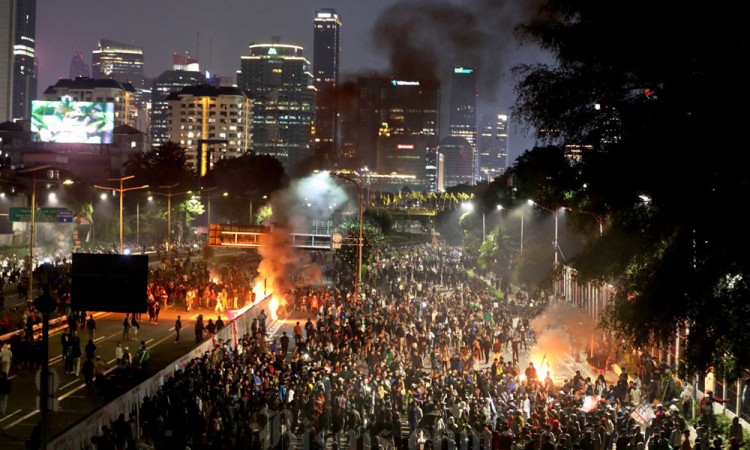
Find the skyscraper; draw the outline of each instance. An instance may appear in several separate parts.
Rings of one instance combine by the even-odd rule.
[[[31,101],[36,99],[37,84],[36,71],[35,44],[36,4],[36,0],[16,0],[15,15],[14,46],[13,93],[13,119],[28,119],[30,115]]]
[[[464,184],[470,185],[474,184],[475,178],[474,166],[475,156],[474,147],[466,138],[458,136],[447,136],[440,140],[440,153],[444,158],[444,186],[449,187]]]
[[[315,120],[315,150],[317,156],[325,158],[335,159],[336,155],[337,129],[337,91],[339,72],[340,35],[341,19],[334,9],[321,9],[316,11],[314,22],[314,85],[316,93]]]
[[[477,134],[476,129],[477,76],[475,68],[459,67],[454,67],[451,79],[450,111],[449,116],[449,135],[452,137],[458,137],[463,138],[469,143],[471,152],[472,166],[475,178],[477,176],[478,164],[476,149]],[[446,156],[446,170],[448,170],[448,160]]]
[[[314,101],[310,63],[303,57],[303,48],[299,46],[281,44],[279,37],[273,37],[271,44],[254,44],[249,46],[249,56],[242,56],[240,69],[237,73],[237,84],[239,88],[248,91],[253,101],[253,149],[256,153],[272,155],[279,159],[287,169],[295,167],[309,159]]]
[[[69,73],[69,78],[74,79],[80,77],[87,77],[87,78],[91,76],[90,69],[89,65],[85,63],[84,55],[75,52],[71,60],[70,68]]]
[[[14,32],[14,0],[0,0],[0,123],[10,120],[12,115],[13,83],[13,54]]]
[[[154,80],[151,92],[151,109],[150,134],[152,146],[162,145],[171,139],[171,130],[169,116],[169,103],[166,98],[172,93],[179,92],[183,88],[200,84],[206,84],[206,78],[199,70],[198,61],[174,53],[173,58],[173,70],[165,71]]]
[[[418,80],[401,80],[373,77],[358,78],[358,118],[357,147],[359,152],[359,162],[371,170],[375,169],[380,174],[390,174],[395,172],[401,175],[413,175],[423,182],[427,179],[426,168],[428,164],[427,155],[437,149],[439,119],[440,87],[439,82]],[[434,166],[434,157],[429,162]]]
[[[97,48],[92,51],[92,78],[97,79],[101,79],[110,78],[125,83],[130,83],[138,90],[143,89],[144,73],[143,69],[144,61],[143,48],[100,38]]]
[[[480,163],[480,178],[485,180],[490,181],[502,174],[508,165],[508,138],[507,129],[508,119],[507,115],[499,114],[482,115],[480,130],[477,145]]]

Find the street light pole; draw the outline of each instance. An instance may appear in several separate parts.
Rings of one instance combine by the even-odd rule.
[[[149,187],[148,185],[144,185],[136,187],[131,187],[127,188],[123,187],[123,182],[135,178],[134,174],[133,175],[120,178],[110,178],[109,181],[119,181],[119,188],[108,187],[104,186],[95,185],[96,188],[100,189],[117,191],[120,195],[119,202],[119,254],[123,254],[123,202],[124,192],[132,190],[144,189]]]
[[[44,165],[25,170],[18,171],[18,173],[32,173],[32,179],[31,211],[29,259],[27,267],[28,278],[27,301],[32,303],[33,299],[33,271],[34,267],[33,262],[33,257],[35,241],[35,221],[36,199],[35,190],[36,192],[36,175],[38,171],[49,169],[51,165]]]
[[[171,245],[171,237],[172,233],[171,224],[171,198],[178,193],[172,193],[172,189],[180,183],[175,183],[175,184],[164,186],[158,186],[158,188],[163,189],[167,189],[167,193],[154,192],[158,195],[162,195],[167,197],[168,201],[168,210],[167,245],[167,252],[169,252]]]
[[[558,215],[559,209],[552,210],[539,204],[532,200],[528,200],[528,204],[536,206],[552,214],[554,218],[554,239],[553,243],[554,249],[554,266],[557,267],[558,261]]]
[[[486,235],[485,220],[485,213],[486,212],[482,211],[482,229],[483,243],[486,239]]]
[[[358,229],[359,233],[358,242],[357,269],[355,287],[355,301],[359,301],[361,289],[362,263],[363,245],[363,191],[361,185],[355,180],[346,176],[332,172],[329,174],[348,181],[354,184],[358,191],[358,201],[359,205],[358,218]]]

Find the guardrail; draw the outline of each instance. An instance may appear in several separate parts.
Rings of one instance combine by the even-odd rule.
[[[217,332],[214,339],[205,340],[190,351],[129,391],[94,412],[85,419],[51,440],[47,445],[47,449],[57,449],[64,450],[84,448],[88,448],[92,437],[99,435],[103,425],[109,426],[123,413],[127,418],[134,411],[139,418],[141,402],[145,396],[152,396],[157,393],[166,379],[174,375],[176,371],[184,369],[194,358],[200,358],[207,352],[214,348],[219,339],[236,345],[237,340],[250,332],[253,319],[258,317],[262,309],[267,311],[272,295],[269,295],[258,301],[242,314],[227,322],[225,326]],[[136,436],[140,436],[140,423],[137,423]]]

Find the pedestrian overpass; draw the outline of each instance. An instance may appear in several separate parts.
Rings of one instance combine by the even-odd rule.
[[[273,226],[260,226],[240,224],[209,224],[208,244],[210,247],[233,248],[256,248],[268,245],[270,239],[286,239],[294,247],[309,250],[323,250],[330,251],[332,247],[332,236],[335,231],[331,221],[325,221],[318,223],[314,223],[311,227],[301,230],[294,230],[280,229]]]

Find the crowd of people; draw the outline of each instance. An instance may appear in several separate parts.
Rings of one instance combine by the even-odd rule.
[[[139,413],[141,438],[158,448],[222,449],[271,448],[394,448],[425,449],[476,448],[510,450],[603,450],[738,449],[743,435],[734,427],[731,436],[721,436],[708,412],[691,431],[681,407],[665,402],[651,409],[637,373],[622,372],[615,382],[577,372],[564,380],[555,380],[532,365],[521,367],[522,354],[536,340],[529,322],[547,306],[544,295],[534,300],[527,295],[499,296],[480,279],[468,278],[464,269],[465,255],[458,249],[438,244],[391,249],[378,254],[368,273],[367,281],[361,293],[325,285],[299,286],[292,294],[293,315],[306,317],[279,336],[268,337],[265,315],[237,343],[217,341],[212,349],[169,377],[156,395],[144,399]],[[135,427],[122,417],[95,439],[98,448],[132,448]],[[196,328],[196,343],[207,337]]]

